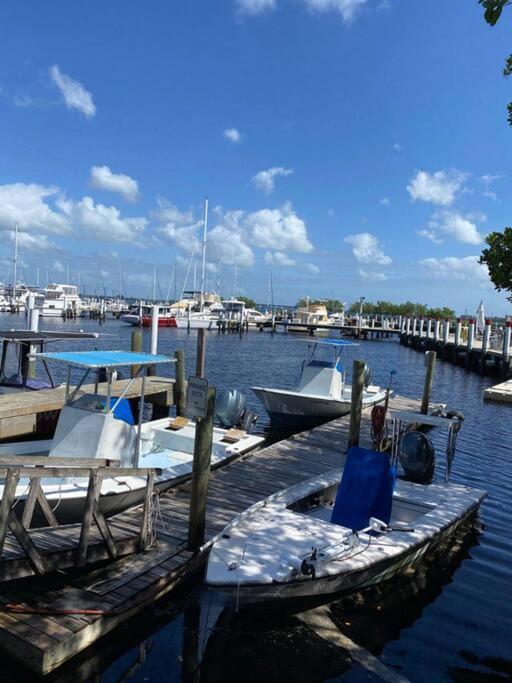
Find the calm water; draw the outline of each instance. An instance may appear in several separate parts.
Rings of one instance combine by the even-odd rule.
[[[491,382],[440,361],[437,366],[432,399],[463,411],[467,417],[459,438],[452,479],[489,491],[478,520],[467,527],[435,561],[423,564],[413,578],[403,577],[380,588],[330,605],[341,629],[391,667],[414,681],[495,681],[512,679],[512,460],[512,406],[483,403],[481,390]],[[125,625],[103,645],[59,673],[61,680],[142,681],[200,680],[209,681],[337,681],[348,669],[345,655],[316,638],[291,614],[283,610],[235,617],[196,585],[138,617],[136,625]],[[268,430],[267,418],[250,391],[251,385],[295,386],[306,345],[302,337],[254,332],[242,337],[210,333],[207,338],[207,377],[219,388],[239,387],[259,416],[258,430]],[[417,398],[421,393],[424,371],[421,354],[400,346],[396,341],[364,342],[352,353],[371,364],[375,383],[387,384],[390,370],[397,370],[392,387],[400,394]],[[116,321],[100,324],[86,320],[76,323],[44,322],[46,329],[94,329],[102,334],[98,340],[80,342],[80,348],[128,349],[132,329]],[[172,354],[177,347],[185,349],[188,374],[194,372],[195,334],[173,329],[160,330],[158,352]],[[8,330],[24,324],[24,318],[1,316],[0,327]],[[367,674],[356,667],[343,680],[368,680]],[[149,349],[149,332],[144,332],[144,351]]]

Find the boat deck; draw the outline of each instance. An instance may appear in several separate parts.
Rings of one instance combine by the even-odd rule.
[[[119,560],[86,572],[63,572],[31,580],[7,582],[0,587],[0,605],[14,604],[25,613],[4,608],[0,613],[0,651],[9,655],[39,674],[46,674],[81,652],[118,626],[188,579],[203,566],[207,558],[207,548],[195,556],[187,548],[190,487],[190,480],[159,496],[159,520],[154,546],[143,553]],[[210,542],[238,514],[257,502],[276,492],[340,466],[348,441],[349,416],[345,416],[320,427],[291,437],[241,458],[212,472],[210,478],[206,511],[206,537]],[[113,522],[119,534],[138,528],[141,514],[140,507],[115,516]],[[394,396],[389,405],[395,409],[417,411],[419,401]],[[361,429],[361,446],[371,444],[369,410],[364,410]],[[69,543],[74,530],[71,524],[63,536],[69,535]],[[79,666],[74,680],[79,680]],[[65,609],[68,613],[58,614]]]

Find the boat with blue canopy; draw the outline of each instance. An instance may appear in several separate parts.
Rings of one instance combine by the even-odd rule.
[[[150,367],[172,364],[175,360],[163,355],[118,351],[84,351],[73,352],[38,353],[33,356],[49,363],[59,363],[67,369],[65,403],[60,413],[53,439],[5,444],[0,447],[0,455],[30,455],[75,458],[79,468],[81,459],[106,459],[118,461],[123,468],[158,468],[163,472],[154,479],[158,490],[165,490],[191,474],[195,436],[195,422],[186,418],[165,418],[143,422],[143,412],[145,381]],[[81,519],[89,481],[85,478],[42,479],[43,492],[62,524]],[[99,503],[105,515],[114,514],[142,502],[146,480],[142,477],[104,477]],[[245,431],[214,427],[211,466],[217,466],[229,459],[252,450],[263,442],[263,438]],[[124,381],[121,392],[116,397],[113,384],[117,379],[119,368],[137,368],[132,378]],[[21,505],[28,495],[28,482],[21,481],[15,494]],[[140,398],[130,400],[125,396],[139,377],[141,381]],[[84,391],[82,387],[91,375],[94,379],[94,392]],[[0,497],[4,491],[0,485]]]
[[[300,381],[298,391],[253,386],[252,390],[263,404],[273,425],[285,427],[309,427],[350,413],[351,393],[351,386],[347,379],[345,353],[359,344],[348,340],[327,338],[322,340],[308,341],[306,357],[302,364]],[[363,408],[385,400],[386,390],[372,384],[371,371],[367,368],[365,374],[365,385],[363,393]]]

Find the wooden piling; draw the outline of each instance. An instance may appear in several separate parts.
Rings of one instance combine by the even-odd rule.
[[[436,360],[436,351],[426,351],[426,372],[421,407],[421,413],[426,415],[428,412],[432,385]]]
[[[215,400],[215,388],[211,387],[208,390],[206,418],[197,421],[195,435],[191,487],[188,538],[188,546],[191,551],[197,552],[205,540],[206,503],[210,470],[213,435],[213,424]]]
[[[175,374],[176,383],[175,386],[176,397],[175,399],[177,416],[184,416],[185,412],[186,399],[185,384],[185,359],[183,350],[176,350],[174,354],[176,359]]]
[[[205,329],[201,328],[197,330],[197,340],[196,363],[196,376],[200,377],[204,377],[205,365],[205,354],[206,346]]]
[[[132,352],[140,353],[142,350],[142,333],[139,329],[132,332],[131,341],[131,348]],[[131,376],[134,377],[136,376],[140,366],[131,366]]]
[[[348,447],[358,446],[359,442],[364,384],[365,362],[358,360],[354,360],[353,364],[352,383],[350,421]]]

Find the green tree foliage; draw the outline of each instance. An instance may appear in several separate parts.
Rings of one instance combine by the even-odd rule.
[[[504,290],[508,292],[512,292],[512,227],[506,227],[503,233],[495,231],[488,234],[485,238],[488,248],[483,249],[479,262],[486,265],[488,267],[490,279],[498,291]],[[512,294],[506,298],[512,302]]]
[[[252,299],[248,297],[244,296],[239,296],[237,300],[245,302],[244,303],[246,308],[256,308],[256,302]]]
[[[344,309],[344,303],[338,300],[324,299],[312,299],[306,300],[306,298],[302,298],[297,303],[297,308],[305,308],[308,304],[309,306],[316,305],[325,305],[329,314],[337,312],[342,312]]]
[[[386,301],[368,302],[363,302],[363,315],[384,315],[384,314],[396,316],[415,316],[427,318],[447,318],[455,316],[455,312],[451,309],[447,307],[437,308],[431,308],[424,304],[416,303],[409,301],[398,304]],[[348,308],[348,313],[354,315],[358,314],[360,309],[360,302],[356,301]]]
[[[496,24],[500,17],[504,8],[512,3],[512,0],[478,0],[479,4],[483,6],[484,10],[484,19],[490,26],[494,26]],[[512,73],[512,55],[509,55],[506,61],[503,73],[505,77],[509,77]],[[512,127],[512,102],[507,105],[508,117],[508,122]]]

